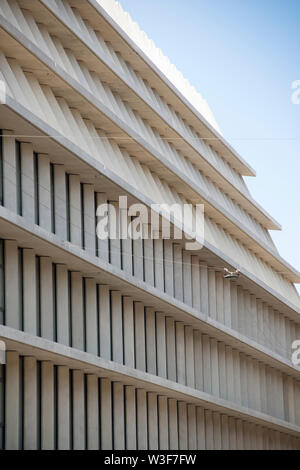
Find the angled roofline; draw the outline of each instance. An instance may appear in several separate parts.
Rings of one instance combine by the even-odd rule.
[[[171,81],[166,76],[153,62],[127,34],[109,14],[96,0],[86,0],[105,20],[115,31],[139,57],[145,64],[153,70],[158,77],[176,96],[182,103],[186,107],[202,122],[208,133],[207,139],[212,140],[218,140],[224,148],[225,154],[230,154],[233,158],[237,166],[235,167],[240,174],[246,176],[256,176],[256,172],[243,158],[211,124],[207,120],[193,105]]]
[[[232,186],[233,190],[239,194],[246,202],[252,206],[257,214],[255,215],[251,210],[244,207],[244,209],[260,222],[265,228],[273,230],[281,230],[281,226],[277,220],[273,217],[249,194],[244,193],[229,180],[215,167],[207,160],[208,165],[212,166],[213,170],[218,173],[220,177],[223,177],[226,184]],[[112,68],[112,64],[107,63],[105,59],[98,54],[92,49],[90,44],[86,43],[82,37],[77,37],[79,41],[83,42],[84,47],[88,48],[92,54],[102,62],[125,86],[147,105],[156,116],[172,128],[172,125],[156,110],[146,101],[139,94],[127,81],[123,76],[118,73],[118,71]],[[66,28],[72,32],[72,34],[76,35],[79,33],[69,29],[70,25],[66,24],[65,19],[57,16],[58,12],[54,10],[54,5],[47,0],[37,0],[37,5],[39,4],[57,18],[58,21]],[[193,152],[198,153],[200,157],[206,159],[201,154],[190,142],[186,141],[186,144],[191,148]],[[81,2],[77,3],[77,0],[69,0],[71,5],[78,6],[83,6]],[[193,119],[201,125],[204,124],[193,114]],[[160,79],[162,85],[166,87],[162,79]],[[115,33],[115,38],[118,37],[119,33]],[[118,25],[115,26],[120,29],[120,35],[122,31]],[[173,132],[180,133],[175,128]],[[184,108],[188,111],[188,106]],[[24,0],[21,0],[21,6]],[[97,3],[96,1],[96,6],[100,6]],[[132,41],[129,37],[128,41]],[[127,49],[129,50],[129,46],[127,45]],[[215,138],[214,134],[211,134]]]

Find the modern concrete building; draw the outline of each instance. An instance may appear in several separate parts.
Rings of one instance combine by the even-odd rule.
[[[268,232],[281,227],[250,195],[242,176],[254,176],[254,172],[223,138],[205,102],[114,0],[0,0],[0,64],[2,87],[7,88],[0,107],[1,150],[0,159],[0,338],[6,346],[6,364],[0,366],[0,449],[300,449],[300,369],[291,362],[291,343],[300,337],[300,302],[294,284],[300,281],[300,274],[281,258]],[[133,220],[118,206],[119,196],[127,196],[129,203],[143,203],[149,212],[152,203],[205,204],[204,247],[187,251],[185,239],[174,238],[181,216],[172,217],[171,239],[99,239],[96,235],[100,203],[111,202],[123,224]],[[223,267],[241,272],[236,281],[223,277]],[[160,222],[167,220],[167,212],[160,215]]]

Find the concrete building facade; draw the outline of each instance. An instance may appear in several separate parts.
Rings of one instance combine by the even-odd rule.
[[[300,274],[280,257],[268,231],[281,229],[279,224],[252,198],[242,176],[256,176],[254,171],[230,146],[220,133],[207,104],[113,0],[0,0],[0,76],[6,92],[0,112],[0,338],[6,346],[6,364],[0,365],[0,449],[300,449],[300,369],[291,362],[293,340],[300,339],[300,302],[294,283],[300,282]],[[97,237],[98,205],[108,202],[115,210],[119,221],[129,225],[132,219],[119,205],[119,196],[127,196],[129,204],[142,203],[150,213],[152,204],[204,205],[204,239],[202,249],[186,250],[186,239],[192,234],[186,229],[182,240],[174,236],[181,226],[180,216],[172,217],[171,238],[129,239]],[[223,277],[223,267],[241,272],[236,282]],[[193,208],[190,214],[191,226],[195,216]],[[168,215],[160,214],[161,224]]]

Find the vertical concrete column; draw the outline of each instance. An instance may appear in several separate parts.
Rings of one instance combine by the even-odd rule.
[[[243,426],[243,422],[241,419],[237,419],[236,422],[236,431],[237,449],[240,450],[244,450],[244,443]]]
[[[151,238],[147,239],[144,239],[144,274],[145,282],[151,285],[152,286],[154,286],[154,240]]]
[[[232,327],[231,311],[232,307],[231,298],[231,284],[230,280],[226,279],[223,279],[223,283],[224,301],[224,324],[230,328]]]
[[[205,427],[205,420],[204,409],[201,407],[196,407],[196,417],[197,437],[197,450],[205,450],[206,446]]]
[[[164,250],[164,279],[165,291],[168,295],[173,296],[174,296],[174,281],[173,260],[173,245],[172,240],[163,240]]]
[[[264,450],[264,428],[261,426],[257,426],[258,430],[257,433],[258,431],[258,440],[260,447],[261,450]],[[282,444],[282,442],[281,441],[280,444],[280,448]]]
[[[283,379],[282,375],[284,375],[279,371],[277,371],[277,377],[279,392],[278,390],[279,406],[279,410],[278,417],[282,419],[284,419],[284,413],[283,392]],[[300,384],[298,380],[294,382],[295,407],[295,422],[298,426],[300,423],[300,405],[299,407],[300,399]]]
[[[83,304],[82,279],[82,274],[79,272],[71,272],[71,302],[72,324],[72,347],[77,349],[84,350],[84,329]]]
[[[6,419],[5,428],[5,448],[8,450],[19,450],[21,445],[21,425],[20,418],[21,414],[20,391],[20,366],[18,353],[14,351],[6,351],[6,366],[5,389],[5,407],[6,417],[10,418]]]
[[[68,283],[68,275],[67,266],[58,264],[56,266],[56,297],[57,329],[57,342],[64,344],[68,346],[70,343],[70,333],[69,310],[69,297],[68,292],[69,288]]]
[[[214,269],[210,267],[208,269],[208,296],[209,312],[209,316],[213,318],[213,319],[217,319],[216,306],[216,273]]]
[[[111,310],[112,332],[112,360],[123,364],[123,336],[122,329],[123,331],[122,312],[121,293],[118,291],[111,291]]]
[[[264,344],[264,340],[263,323],[263,304],[261,300],[258,300],[257,303],[257,334],[258,332],[257,340],[259,344]]]
[[[101,400],[100,404],[101,412],[100,410],[101,420],[101,450],[112,450],[112,428],[113,430],[112,421],[112,395],[111,384],[110,380],[105,378],[101,378],[100,385],[101,388],[100,391]]]
[[[55,413],[54,406],[54,368],[52,363],[50,362],[43,361],[41,365],[41,450],[54,450],[54,417]]]
[[[234,383],[234,390],[235,402],[239,404],[241,404],[241,385],[240,364],[240,355],[238,350],[233,349],[232,356],[233,354],[233,363]],[[256,384],[259,389],[259,382]]]
[[[73,446],[74,450],[85,450],[85,408],[84,385],[84,373],[80,370],[73,370],[72,373],[73,390],[72,391],[73,401],[73,405],[72,409],[73,413]]]
[[[251,316],[252,326],[251,330],[252,338],[257,341],[257,311],[256,298],[254,295],[250,295],[250,306]]]
[[[123,385],[119,382],[113,382],[113,421],[114,443],[114,449],[119,450],[125,449],[125,431],[124,408],[124,392]]]
[[[247,356],[245,360],[246,369],[247,373],[247,383],[248,403],[248,407],[254,409],[255,405],[254,394],[254,389],[253,382],[254,378],[253,369],[253,362],[251,357]],[[269,387],[270,392],[272,387]]]
[[[229,445],[229,421],[228,416],[225,415],[221,415],[221,446],[222,450],[229,450],[230,446]]]
[[[191,306],[193,305],[192,288],[192,270],[191,253],[187,251],[183,251],[183,299],[185,303]]]
[[[230,416],[228,421],[229,425],[229,450],[236,450],[237,448],[237,443],[236,426],[236,422],[235,418],[231,417]]]
[[[269,318],[269,314],[268,305],[265,303],[263,303],[263,328],[264,340],[263,345],[267,347],[268,348],[270,348],[270,331]]]
[[[274,315],[274,311],[270,306],[269,308],[269,323],[270,341],[270,347],[273,351],[275,348],[275,332]]]
[[[202,335],[202,344],[203,352],[202,350],[203,366],[203,390],[207,393],[211,393],[212,391],[212,385],[211,368],[210,339],[208,335]]]
[[[276,310],[274,310],[274,324],[275,338],[274,349],[278,354],[282,355],[281,343],[280,326],[280,319],[279,321],[280,313]]]
[[[177,377],[176,363],[176,359],[175,336],[175,324],[173,318],[169,317],[166,317],[166,334],[167,356],[167,376],[169,380],[176,381]]]
[[[89,278],[85,278],[85,290],[86,312],[86,351],[97,356],[98,352],[98,348],[97,313],[97,290],[96,283],[95,279]]]
[[[178,420],[177,405],[177,401],[174,399],[168,399],[168,417],[169,439],[169,449],[172,450],[178,450],[179,446],[178,439]]]
[[[274,439],[275,443],[274,450],[280,450],[280,432],[278,431],[273,431],[274,433]],[[297,447],[294,448],[297,449]],[[256,435],[257,437],[257,434]]]
[[[135,333],[135,344],[136,364],[136,368],[143,371],[146,371],[146,350],[145,327],[145,318],[144,305],[140,302],[134,302],[134,311]]]
[[[244,331],[243,325],[244,307],[244,293],[243,289],[239,286],[237,286],[237,331],[241,332],[242,334]]]
[[[227,399],[227,379],[226,362],[225,345],[223,342],[219,342],[218,345],[218,352],[219,374],[219,379],[220,393],[220,397],[224,399]],[[234,385],[237,386],[237,384]]]
[[[234,390],[234,385],[235,387],[234,381],[233,360],[232,348],[231,347],[226,345],[225,348],[226,365],[227,385],[227,399],[230,401],[234,402],[235,397]]]
[[[168,401],[166,396],[159,396],[158,399],[158,414],[159,436],[159,449],[164,450],[168,450],[169,446],[168,420]]]
[[[37,448],[37,378],[37,363],[35,357],[24,357],[24,450],[36,450]]]
[[[280,450],[285,450],[286,448],[286,435],[282,433],[280,433]],[[263,429],[262,430],[262,441],[264,445]]]
[[[211,364],[211,368],[212,390],[212,394],[217,397],[220,396],[219,374],[218,352],[218,344],[217,340],[211,338],[210,343]]]
[[[110,245],[110,263],[114,266],[120,269],[121,267],[121,251],[120,228],[120,215],[119,206],[116,201],[109,201],[109,225],[110,241],[109,239]]]
[[[68,239],[67,238],[66,200],[66,183],[65,170],[63,165],[54,164],[54,183],[55,187],[54,196],[55,218],[55,232],[57,236],[64,240]]]
[[[247,336],[251,338],[253,337],[252,334],[253,319],[251,313],[250,296],[249,292],[245,292],[244,295],[244,303],[245,307],[244,314],[244,328],[243,333]]]
[[[17,208],[16,169],[16,144],[15,139],[13,135],[13,131],[7,130],[2,130],[3,168],[3,192],[4,206],[11,211],[15,213],[17,212]]]
[[[70,388],[69,371],[68,367],[64,366],[57,366],[57,416],[58,450],[66,450],[70,449]]]
[[[183,301],[183,268],[182,249],[181,245],[175,244],[173,246],[173,252],[174,274],[174,295],[178,300]]]
[[[89,374],[86,378],[87,382],[87,415],[86,419],[87,423],[87,450],[95,450],[99,449],[99,403],[98,399],[99,395],[98,384],[98,380],[97,376]]]
[[[37,335],[37,305],[36,298],[37,300],[36,285],[37,287],[36,278],[36,262],[34,250],[30,249],[23,249],[23,309],[24,327],[24,331],[33,335]]]
[[[184,328],[184,324],[180,322],[175,322],[175,328],[176,332],[175,336],[176,340],[176,354],[177,376],[177,381],[182,384],[185,385],[186,381],[185,358],[185,347]]]
[[[240,370],[241,390],[241,397],[242,405],[248,407],[248,393],[247,372],[247,365],[246,356],[242,353],[240,353]]]
[[[237,285],[234,283],[230,283],[230,287],[231,301],[230,303],[231,307],[231,325],[227,325],[238,331],[238,317],[239,313],[238,306],[238,294]]]
[[[207,264],[203,263],[205,262],[200,262],[200,296],[201,312],[205,314],[209,314],[208,293],[208,269]]]
[[[130,367],[135,368],[135,361],[134,338],[134,323],[133,304],[133,300],[129,297],[123,297],[123,314],[124,336],[124,364]]]
[[[271,369],[270,367],[266,365],[266,382],[267,402],[267,413],[271,415],[272,415],[273,410],[272,393],[273,384],[272,382]],[[251,404],[251,400],[249,396],[249,401]]]
[[[157,373],[160,377],[167,378],[167,363],[166,340],[166,316],[162,313],[156,312],[156,334],[157,356]]]
[[[147,307],[145,315],[146,321],[146,354],[147,372],[152,374],[156,374],[156,339],[155,316],[155,312],[153,308]]]
[[[136,428],[136,397],[135,388],[132,386],[125,386],[125,403],[126,411],[125,415],[126,423],[125,421],[126,429],[126,450],[136,450],[137,443]]]
[[[145,390],[141,389],[137,389],[136,395],[137,403],[137,438],[138,450],[147,450],[147,413],[146,394]]]
[[[38,188],[39,210],[39,225],[46,230],[51,231],[51,192],[50,183],[50,164],[49,157],[45,154],[38,154]]]
[[[4,247],[5,245],[5,318],[6,327],[7,326],[17,329],[21,329],[21,314],[19,292],[19,272],[18,253],[18,249],[16,241],[12,240],[5,240]]]
[[[105,193],[96,193],[96,217],[97,225],[104,223],[105,232],[109,233],[108,214],[105,212],[103,216],[97,215],[97,211],[99,210],[98,214],[103,213],[101,211],[101,207],[103,204],[107,204],[107,197]],[[97,256],[103,259],[104,261],[109,262],[109,241],[108,236],[104,239],[98,237],[96,232],[97,241],[96,239],[97,251]]]
[[[186,385],[193,388],[195,387],[195,375],[194,352],[194,343],[193,328],[190,326],[185,326],[185,347],[186,369]]]
[[[69,193],[70,215],[70,241],[74,244],[80,247],[82,246],[82,227],[81,204],[81,195],[80,176],[71,174],[69,176]]]
[[[218,412],[214,412],[212,413],[213,425],[213,429],[214,445],[214,449],[216,450],[220,450],[222,449],[221,434],[221,422],[220,415]]]
[[[260,401],[261,403],[260,396],[260,389],[259,364],[258,360],[254,359],[253,360],[253,382],[254,402],[254,406],[256,410],[260,410]],[[277,406],[276,404],[277,409],[280,403],[279,399],[278,402],[276,399]]]
[[[290,357],[291,353],[291,344],[292,342],[291,338],[290,325],[290,321],[286,316],[285,321],[285,336],[286,348],[288,357]]]
[[[130,220],[131,219],[128,215],[128,212],[124,209],[120,209],[121,231],[122,235],[126,233],[126,237],[121,240],[122,254],[122,269],[126,271],[130,275],[134,274],[133,273],[132,248],[132,242]]]
[[[214,443],[213,426],[212,411],[210,410],[205,410],[205,420],[206,440],[206,450],[214,450]]]
[[[221,272],[216,272],[216,319],[220,322],[224,324],[225,323],[224,314],[224,292],[223,273]]]
[[[290,357],[290,352],[289,350],[287,355],[287,351],[286,343],[285,322],[284,315],[279,312],[278,313],[278,326],[276,330],[277,331],[278,339],[277,341],[278,349],[279,354],[284,357]],[[297,339],[299,339],[300,337],[300,328],[298,324]]]
[[[243,424],[243,433],[244,449],[247,450],[251,450],[250,432],[249,427],[249,423],[248,423],[244,421]]]
[[[276,411],[277,412],[276,416],[281,419],[284,419],[284,409],[283,388],[283,374],[281,371],[275,370],[274,373],[275,373],[276,391],[276,404],[277,402]],[[299,406],[296,405],[295,407],[296,417],[295,415],[296,421],[296,423],[299,423],[300,419],[300,411]],[[295,384],[295,394],[297,391],[297,395],[298,393],[299,388],[298,384],[298,381],[296,381]],[[300,395],[299,396],[298,394],[298,399],[296,399],[296,403],[299,403]],[[299,421],[297,417],[299,412]],[[259,393],[259,397],[260,399],[260,395]]]
[[[83,184],[83,191],[84,205],[83,203],[84,211],[84,216],[83,214],[84,222],[84,234],[85,248],[90,255],[94,256],[95,254],[96,231],[95,228],[95,203],[94,190],[94,186],[90,184]]]
[[[133,272],[134,276],[141,280],[144,280],[144,271],[143,250],[143,241],[141,238],[137,238],[139,239],[133,240]]]
[[[267,399],[266,380],[266,375],[265,364],[259,362],[260,387],[260,399],[261,401],[260,406],[261,410],[263,413],[267,413]]]
[[[36,222],[35,221],[35,203],[34,186],[37,182],[34,179],[34,175],[33,148],[31,143],[21,143],[21,166],[22,170],[21,174],[22,202],[22,214],[26,219],[32,223]]]
[[[40,300],[41,330],[41,336],[46,339],[53,340],[54,338],[54,320],[53,297],[53,280],[52,263],[51,258],[47,257],[40,257]]]
[[[257,449],[256,438],[256,425],[253,423],[249,423],[248,426],[249,426],[250,442],[250,448],[253,450]]]
[[[154,239],[154,269],[155,287],[163,291],[164,289],[164,257],[163,240],[161,239]]]
[[[179,441],[179,450],[188,449],[188,437],[187,416],[187,406],[185,402],[178,401],[178,419]]]
[[[187,405],[188,423],[188,449],[191,450],[196,450],[197,448],[197,438],[196,417],[196,407],[193,405]]]
[[[203,361],[202,340],[202,336],[200,331],[198,330],[194,330],[193,334],[194,338],[194,354],[195,376],[195,388],[199,390],[203,390]]]
[[[201,311],[200,292],[201,288],[200,283],[200,271],[199,260],[198,256],[191,256],[192,272],[192,305],[197,311]]]
[[[148,434],[149,450],[156,450],[160,448],[158,442],[158,434],[159,436],[158,429],[158,399],[157,394],[152,392],[147,392],[148,418]]]
[[[270,441],[267,429],[265,427],[264,432],[264,440],[266,449],[268,449],[269,450],[271,446],[270,445]],[[286,450],[293,450],[293,446],[291,440],[291,438],[288,434],[286,437]]]
[[[111,331],[110,308],[110,296],[109,287],[105,285],[98,285],[98,292],[99,324],[100,350],[100,356],[106,359],[111,359]]]
[[[285,411],[285,419],[291,423],[295,423],[295,404],[294,387],[293,378],[290,376],[286,376],[284,380],[284,389]]]

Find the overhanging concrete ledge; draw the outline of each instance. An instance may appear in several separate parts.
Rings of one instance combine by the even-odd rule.
[[[184,321],[196,328],[201,328],[202,332],[212,336],[236,349],[278,369],[285,373],[294,377],[299,380],[300,367],[292,365],[291,361],[231,328],[221,323],[154,287],[118,268],[91,254],[77,246],[65,241],[36,225],[28,222],[23,218],[0,206],[0,221],[4,238],[15,239],[24,247],[34,248],[36,252],[53,258],[54,262],[65,263],[70,270],[81,271],[85,277],[94,277],[98,283],[106,284],[120,291],[134,299],[172,316],[178,321]]]
[[[145,372],[125,366],[121,364],[98,357],[89,353],[38,337],[4,326],[0,326],[0,338],[6,343],[6,351],[17,351],[20,355],[33,356],[40,360],[51,361],[58,365],[63,365],[77,369],[80,367],[85,373],[91,373],[101,377],[106,377],[113,381],[121,381],[127,385],[132,385],[136,387],[143,387],[148,391],[152,391],[179,400],[183,400],[189,403],[204,407],[222,413],[226,413],[237,418],[242,419],[283,432],[287,432],[298,437],[300,432],[300,426],[285,421],[255,410],[244,407],[212,395]]]
[[[105,176],[120,187],[124,194],[124,190],[133,195],[140,201],[150,207],[154,203],[113,172],[104,166],[72,142],[51,127],[18,102],[9,96],[7,96],[6,103],[3,107],[3,109],[7,108],[20,116],[20,119],[25,120],[31,125],[35,127],[35,131],[32,127],[31,137],[35,139],[45,133],[54,142],[85,162]],[[279,294],[271,287],[267,286],[263,281],[259,279],[222,252],[211,244],[205,241],[204,246],[221,258],[229,265],[239,270],[247,277],[277,298],[281,301],[295,309],[289,301]],[[300,273],[277,254],[278,261],[287,269],[286,274],[291,282],[300,282]],[[172,219],[172,223],[179,228],[182,226],[176,220]],[[6,118],[1,126],[5,126]],[[187,236],[192,235],[186,230]],[[44,153],[45,151],[40,152]]]

